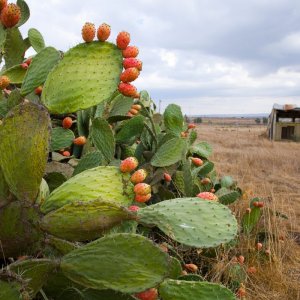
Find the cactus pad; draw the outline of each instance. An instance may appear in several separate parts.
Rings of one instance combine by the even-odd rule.
[[[16,283],[10,283],[3,281],[0,280],[0,299],[7,300],[20,300],[21,295],[20,294],[19,290],[21,289],[21,286]]]
[[[81,158],[78,164],[75,168],[72,176],[74,176],[86,170],[100,166],[105,164],[105,160],[103,156],[100,151],[94,151],[88,153]]]
[[[159,291],[162,300],[190,300],[194,299],[201,300],[214,300],[218,299],[227,300],[236,300],[235,295],[228,289],[224,286],[208,282],[190,281],[170,280],[172,279],[164,281],[160,286]]]
[[[140,209],[138,212],[139,221],[143,224],[150,225],[155,225],[161,229],[166,234],[170,237],[179,242],[186,245],[201,248],[205,248],[214,247],[224,243],[228,242],[234,238],[237,232],[237,221],[228,208],[224,205],[199,198],[179,198],[166,201]]]
[[[3,173],[7,183],[12,193],[20,200],[33,202],[37,196],[46,165],[48,153],[49,127],[49,116],[47,112],[42,106],[31,103],[26,103],[17,106],[11,110],[4,120],[3,124],[0,128],[0,151],[1,153],[0,162]]]
[[[213,150],[212,149],[211,145],[204,141],[202,141],[195,145],[191,147],[190,146],[190,151],[192,154],[196,154],[200,156],[200,157],[207,158],[211,155]]]
[[[73,131],[68,129],[65,129],[61,127],[55,127],[57,128],[53,128],[51,134],[51,151],[55,151],[63,149],[71,146],[75,137]]]
[[[78,201],[67,204],[60,208],[47,214],[42,220],[41,225],[42,229],[55,236],[74,241],[79,241],[92,240],[101,236],[104,231],[125,220],[132,218],[130,213],[125,209],[113,202],[104,201],[100,199],[88,201]]]
[[[113,44],[106,42],[93,42],[80,44],[66,52],[63,59],[50,73],[45,84],[42,96],[42,101],[52,113],[70,113],[96,105],[109,98],[117,88],[119,83],[119,79],[122,69],[122,55],[120,50]]]
[[[27,71],[27,70],[21,67],[21,65],[16,65],[6,70],[1,74],[9,77],[11,85],[12,84],[22,84],[24,78]]]
[[[45,213],[63,206],[68,203],[70,203],[78,200],[83,201],[87,201],[96,199],[100,197],[104,200],[112,201],[127,206],[133,201],[133,186],[130,181],[130,175],[121,173],[117,167],[105,167],[101,166],[84,171],[68,180],[52,192],[48,198],[41,207],[41,211]]]
[[[140,235],[122,233],[109,235],[97,240],[71,252],[62,258],[61,267],[64,274],[72,280],[84,286],[96,289],[101,289],[106,288],[125,293],[134,293],[143,291],[154,286],[163,281],[168,272],[169,264],[169,256],[158,247],[154,245],[152,241]]]
[[[30,28],[28,31],[28,37],[31,45],[33,49],[37,52],[39,52],[45,48],[45,43],[42,35],[38,30],[34,28]]]
[[[167,130],[172,132],[179,136],[181,135],[179,134],[183,131],[184,119],[181,110],[180,106],[179,106],[175,104],[171,104],[166,107],[164,114],[164,124]]]

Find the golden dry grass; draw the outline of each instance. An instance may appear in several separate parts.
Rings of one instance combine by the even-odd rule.
[[[251,197],[263,197],[267,206],[263,210],[264,216],[257,231],[265,230],[272,234],[272,238],[264,245],[264,249],[271,249],[270,257],[258,253],[255,249],[256,242],[254,238],[241,238],[237,253],[246,256],[245,266],[255,266],[258,272],[248,276],[246,284],[247,292],[246,299],[261,300],[278,299],[293,300],[300,299],[300,248],[295,241],[295,233],[300,233],[300,143],[286,142],[270,142],[265,135],[265,126],[242,127],[201,124],[197,128],[199,139],[207,141],[213,146],[214,153],[211,159],[215,164],[217,172],[221,175],[231,175],[238,183],[244,192],[244,198],[232,207],[239,220],[247,207]],[[231,257],[225,258],[215,264],[215,270],[220,269],[220,275]],[[288,216],[288,220],[274,216],[271,211],[280,211]]]

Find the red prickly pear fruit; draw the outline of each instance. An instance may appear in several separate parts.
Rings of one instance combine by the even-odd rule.
[[[201,180],[201,183],[205,185],[208,184],[212,183],[210,182],[212,181],[208,178],[205,178]]]
[[[258,251],[262,249],[263,248],[263,244],[258,242],[256,245],[256,248]]]
[[[211,188],[210,191],[211,193],[215,193],[215,189],[213,188]]]
[[[134,115],[130,112],[129,111],[126,115],[129,117],[133,117]]]
[[[85,42],[92,42],[95,36],[96,29],[94,24],[89,22],[87,22],[83,25],[82,30],[82,37]]]
[[[134,193],[138,195],[146,195],[151,193],[151,186],[149,184],[143,183],[139,183],[134,186]]]
[[[121,162],[120,167],[121,172],[125,173],[130,172],[137,168],[138,164],[138,160],[134,157],[128,157]]]
[[[122,50],[125,50],[128,45],[129,45],[130,41],[130,34],[128,32],[124,31],[121,32],[117,35],[116,42],[118,48]]]
[[[7,0],[0,0],[0,10],[1,12],[3,8],[7,6]]]
[[[71,155],[69,151],[63,151],[62,155],[68,157]]]
[[[80,146],[84,145],[85,143],[86,145],[86,138],[84,136],[80,136],[80,137],[75,138],[73,141],[74,144]]]
[[[255,274],[257,271],[257,270],[253,265],[251,268],[250,266],[247,270],[247,273],[251,274]]]
[[[202,192],[198,194],[197,197],[208,200],[217,201],[218,199],[218,198],[215,194],[208,192]]]
[[[255,207],[259,207],[259,203],[260,202],[256,201],[251,204]]]
[[[29,66],[28,65],[28,64],[24,62],[25,63],[23,63],[20,65],[22,69],[23,69],[27,70]]]
[[[192,123],[188,125],[188,129],[192,129],[196,128],[196,125]]]
[[[238,258],[238,262],[241,264],[243,264],[245,260],[244,256],[240,255]]]
[[[138,183],[142,183],[145,179],[147,177],[147,173],[146,170],[142,169],[138,169],[140,170],[135,171],[132,175],[130,179],[132,183],[136,184]]]
[[[128,209],[129,211],[136,212],[140,209],[140,207],[135,205],[131,205],[133,206],[129,206]]]
[[[188,135],[188,133],[186,132],[181,132],[181,136],[182,138],[186,138]]]
[[[132,85],[129,83],[125,83],[121,82],[118,87],[119,92],[123,94],[125,96],[132,97],[136,97],[137,95],[137,91],[136,87]]]
[[[198,266],[194,264],[185,264],[184,266],[188,271],[193,272],[194,272],[194,273],[198,271]]]
[[[131,106],[131,109],[136,109],[134,110],[140,111],[142,107],[140,106],[142,105],[135,104]]]
[[[191,159],[193,164],[196,166],[202,166],[203,165],[203,161],[199,158],[192,157]]]
[[[170,174],[166,173],[164,173],[164,179],[166,182],[170,182],[172,179]]]
[[[31,64],[32,60],[31,56],[30,58],[27,59],[23,62],[25,63],[29,66]]]
[[[126,47],[122,52],[122,54],[124,58],[135,58],[139,53],[139,49],[135,46],[130,46]]]
[[[120,76],[120,80],[126,83],[129,82],[131,82],[138,78],[138,77],[140,73],[137,68],[129,68],[125,70]]]
[[[40,86],[36,88],[34,92],[35,92],[36,95],[41,95],[42,93],[43,88],[44,87]]]
[[[143,195],[138,195],[140,194],[135,195],[135,201],[140,203],[144,203],[150,200],[151,196],[152,196],[150,192],[149,194]]]
[[[71,118],[69,117],[65,117],[62,122],[62,127],[66,129],[72,128],[71,127],[73,122]]]
[[[8,77],[4,75],[0,77],[0,89],[3,90],[7,88],[10,83],[10,81],[9,77]]]
[[[237,292],[237,294],[236,292],[237,297],[242,298],[246,296],[246,291],[244,287],[240,287]]]
[[[187,271],[183,270],[181,273],[182,276],[188,275]]]
[[[134,109],[130,109],[130,111],[129,112],[133,115],[137,115],[138,113],[138,111]]]
[[[103,42],[107,40],[109,37],[111,32],[111,28],[108,24],[104,23],[102,24],[98,27],[97,34],[97,36],[98,40]]]
[[[260,201],[257,203],[257,207],[262,208],[264,207],[264,203]]]
[[[163,242],[165,243],[162,243],[158,245],[161,250],[166,253],[170,252],[169,251],[167,244],[168,243]]]
[[[11,3],[7,5],[1,10],[1,16],[0,16],[2,24],[7,28],[10,28],[15,26],[19,21],[21,17],[21,10],[19,6]]]
[[[271,250],[270,249],[266,249],[265,252],[266,255],[269,256],[271,255]]]
[[[142,63],[139,59],[133,58],[125,58],[123,61],[123,65],[124,69],[128,69],[129,68],[134,67],[138,69],[140,72],[142,69]]]
[[[246,211],[247,214],[250,214],[251,212],[251,208],[247,208]]]
[[[157,300],[158,298],[158,292],[156,288],[152,288],[150,289],[149,289],[143,292],[135,294],[134,296],[138,299],[141,300]]]

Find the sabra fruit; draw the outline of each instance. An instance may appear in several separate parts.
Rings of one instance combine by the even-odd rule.
[[[69,117],[65,117],[62,122],[62,127],[66,129],[72,128],[71,127],[73,122],[71,118]]]
[[[218,198],[215,194],[208,192],[202,192],[196,195],[198,196],[196,197],[208,200],[217,201],[218,199]]]
[[[149,289],[145,291],[134,295],[137,299],[144,300],[157,300],[158,298],[158,292],[156,288],[153,288]]]
[[[203,165],[203,161],[199,158],[192,157],[191,159],[193,164],[196,166],[202,166]]]
[[[0,89],[2,90],[6,88],[7,88],[10,83],[10,81],[9,77],[8,77],[4,75],[0,77]]]
[[[122,52],[122,54],[124,58],[134,58],[138,55],[139,51],[137,47],[135,46],[129,46],[127,47]]]
[[[133,58],[125,58],[123,61],[123,65],[124,69],[128,69],[129,68],[134,67],[138,69],[140,72],[142,69],[142,63],[139,59]]]
[[[19,21],[21,17],[21,10],[19,6],[15,4],[11,3],[10,3],[1,10],[1,14],[0,16],[2,24],[7,28],[10,28],[15,26]]]
[[[86,22],[82,28],[82,37],[85,42],[92,42],[95,36],[95,32],[96,32],[94,23]]]
[[[107,40],[109,37],[111,32],[111,28],[108,24],[104,23],[102,24],[98,27],[97,34],[97,36],[98,40],[103,42]]]
[[[186,269],[191,272],[197,272],[198,270],[198,266],[194,264],[186,264],[184,265],[185,269]]]
[[[164,173],[164,179],[166,182],[170,182],[172,179],[170,174],[166,173]]]
[[[149,184],[143,183],[139,183],[134,186],[134,193],[138,195],[146,195],[151,193],[151,186]]]
[[[147,174],[146,170],[142,169],[138,169],[140,170],[135,171],[132,175],[130,179],[132,183],[137,184],[137,183],[141,183],[146,179],[147,175]]]
[[[73,143],[76,145],[81,146],[85,144],[86,144],[86,138],[84,136],[80,136],[80,137],[74,139]]]
[[[120,167],[121,172],[125,173],[130,172],[131,172],[137,168],[138,164],[138,160],[134,157],[129,157],[127,158],[121,162]]]
[[[136,87],[132,85],[129,83],[125,83],[121,82],[118,87],[119,92],[125,96],[132,97],[137,97],[138,95]]]
[[[137,68],[129,68],[125,70],[120,76],[120,80],[126,83],[129,82],[131,82],[138,78],[140,72],[139,71]]]
[[[116,42],[118,48],[122,50],[126,49],[127,45],[128,46],[130,42],[130,34],[128,32],[124,31],[121,32],[117,35]]]
[[[150,200],[152,195],[150,194],[152,193],[150,193],[145,195],[141,195],[139,194],[135,195],[135,201],[140,203],[144,203]]]

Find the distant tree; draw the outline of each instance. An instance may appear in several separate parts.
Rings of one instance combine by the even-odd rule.
[[[200,117],[198,117],[194,119],[194,123],[202,123],[202,118]]]
[[[267,117],[263,117],[263,123],[265,126],[268,122],[268,118]]]
[[[256,118],[255,120],[256,124],[260,124],[261,123],[261,119],[260,118]]]

